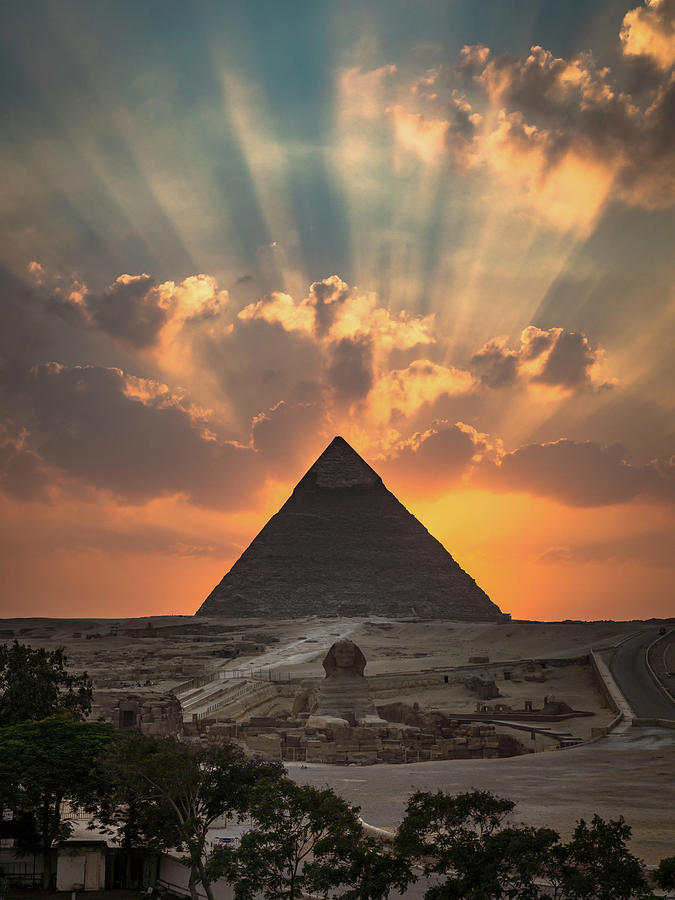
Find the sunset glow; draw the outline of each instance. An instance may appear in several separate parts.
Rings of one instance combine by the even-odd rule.
[[[67,1],[3,5],[1,196],[0,485],[2,616],[127,616],[194,612],[334,435],[341,434],[503,610],[518,618],[639,618],[673,615],[674,438],[675,8],[671,0],[574,2],[403,2],[195,3]]]

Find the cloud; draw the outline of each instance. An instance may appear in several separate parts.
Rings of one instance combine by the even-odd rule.
[[[530,388],[533,402],[544,404],[584,392],[590,397],[608,382],[601,377],[602,352],[585,334],[561,328],[526,327],[514,348],[502,336],[489,340],[471,356],[468,370],[437,361],[424,351],[437,341],[435,318],[388,310],[377,294],[353,288],[336,275],[313,282],[301,300],[277,291],[245,307],[228,325],[222,315],[227,298],[212,277],[201,274],[175,282],[156,283],[150,276],[119,276],[109,293],[124,305],[126,325],[146,300],[167,314],[149,354],[140,346],[143,375],[130,374],[131,353],[124,368],[50,363],[4,365],[1,382],[12,411],[3,442],[4,490],[17,496],[39,497],[70,482],[114,494],[121,501],[138,504],[158,497],[181,495],[193,504],[227,510],[251,506],[267,478],[291,480],[331,433],[343,429],[357,433],[365,452],[384,456],[386,466],[423,490],[426,483],[446,486],[464,477],[466,485],[493,484],[495,490],[521,490],[573,504],[624,502],[667,483],[667,473],[653,466],[638,469],[598,444],[533,444],[505,454],[500,441],[459,422],[495,414],[493,392],[502,388]],[[69,290],[82,296],[68,301],[93,317],[97,306],[82,286]],[[174,387],[180,371],[193,375],[191,392]],[[147,367],[164,365],[162,376],[148,377]],[[213,398],[208,408],[197,406],[190,397]],[[190,353],[193,368],[181,367],[184,352]],[[600,476],[584,476],[597,464]]]
[[[437,163],[445,156],[450,128],[450,122],[445,120],[425,117],[418,113],[407,111],[400,103],[386,109],[393,123],[395,140],[406,150],[415,153],[424,163],[433,164]]]
[[[219,290],[216,279],[204,274],[191,275],[178,284],[171,280],[160,283],[144,272],[140,275],[122,274],[101,293],[90,293],[86,285],[75,278],[67,290],[57,284],[52,293],[51,309],[72,323],[95,328],[138,349],[148,349],[156,346],[162,337],[171,337],[166,332],[176,333],[185,323],[216,316],[223,310],[228,298],[227,292]]]
[[[570,506],[591,507],[627,503],[639,497],[650,498],[666,502],[675,500],[675,485],[672,463],[661,466],[655,463],[642,467],[633,466],[626,461],[624,449],[620,445],[604,446],[590,441],[579,443],[566,439],[548,443],[530,444],[511,452],[499,454],[492,459],[483,459],[474,472],[474,484],[498,491],[520,491],[548,498]]]
[[[536,44],[525,57],[503,54],[492,58],[486,45],[464,46],[456,65],[412,80],[407,96],[386,108],[394,130],[394,141],[429,166],[437,166],[447,159],[463,170],[481,168],[511,190],[518,205],[556,229],[588,233],[609,201],[616,200],[649,208],[665,207],[675,202],[675,93],[672,69],[675,62],[675,0],[650,0],[626,14],[620,35],[622,68],[617,79],[609,67],[598,64],[589,51],[565,59]],[[639,88],[640,102],[616,85],[632,81]]]
[[[262,320],[280,325],[287,331],[297,331],[325,341],[338,341],[346,338],[371,337],[379,349],[385,350],[410,348],[419,344],[433,343],[434,315],[418,316],[402,311],[395,315],[387,307],[379,305],[377,295],[372,292],[362,292],[355,288],[350,288],[339,276],[333,275],[311,284],[307,296],[298,302],[286,293],[274,292],[245,307],[237,316],[242,320]]]
[[[382,112],[382,99],[386,89],[386,83],[397,70],[396,65],[390,64],[371,70],[364,70],[358,66],[343,69],[339,76],[337,88],[342,114],[355,118],[370,119],[378,119]]]
[[[655,531],[608,539],[591,540],[550,547],[538,556],[538,561],[546,563],[558,564],[562,563],[577,564],[581,563],[618,565],[640,563],[645,565],[671,568],[675,566],[675,557],[672,551],[672,527],[664,531]]]
[[[324,448],[326,441],[326,411],[322,402],[302,402],[290,403],[281,401],[272,408],[254,418],[251,431],[252,443],[256,450],[264,460],[266,470],[277,478],[287,477],[292,479],[297,476],[300,467],[310,459],[314,459]]]
[[[156,281],[147,274],[133,276],[124,274],[119,276],[102,294],[85,296],[84,305],[94,324],[104,332],[121,339],[139,348],[146,347],[155,343],[161,330],[168,319],[168,313],[161,303]],[[81,301],[68,297],[69,302],[74,303],[79,307]]]
[[[518,379],[518,371],[519,355],[518,351],[509,350],[506,346],[506,338],[500,337],[489,340],[485,345],[471,357],[472,367],[484,385],[490,388],[499,388],[512,385]]]
[[[412,361],[406,368],[388,371],[376,380],[368,398],[367,419],[374,424],[389,424],[403,427],[405,419],[416,413],[425,405],[430,405],[444,395],[452,396],[467,394],[474,390],[476,383],[473,377],[469,372],[449,366],[444,366],[425,359]]]
[[[567,391],[577,391],[590,388],[607,388],[611,383],[601,380],[598,371],[604,355],[600,349],[592,346],[589,340],[584,334],[557,327],[545,330],[530,326],[521,333],[520,346],[517,350],[508,349],[504,337],[492,339],[471,357],[471,366],[485,386],[496,389],[512,385],[520,380],[527,384],[538,384],[560,388]]]
[[[49,498],[50,475],[38,454],[26,447],[26,431],[14,429],[12,422],[0,423],[0,490],[12,499],[31,501],[36,500],[45,500]]]
[[[41,285],[43,281],[44,275],[44,267],[37,261],[34,260],[28,263],[27,269],[35,281],[36,285]]]
[[[183,397],[151,379],[135,378],[118,369],[95,366],[67,366],[51,363],[36,366],[23,372],[22,382],[13,385],[24,402],[25,431],[24,446],[45,465],[89,487],[110,491],[125,502],[140,503],[161,495],[183,494],[197,504],[222,508],[239,508],[250,504],[263,479],[263,472],[254,449],[218,439],[210,431],[208,413],[192,406]],[[1,379],[0,387],[8,385],[6,379]]]
[[[644,5],[631,10],[624,16],[620,36],[623,53],[628,56],[647,57],[663,70],[671,68],[675,63],[675,0],[647,0]]]
[[[343,338],[335,343],[332,348],[332,357],[326,374],[328,382],[335,394],[336,400],[349,402],[367,396],[373,384],[373,354],[372,339],[364,334],[353,338]]]
[[[395,143],[403,150],[416,156],[424,163],[431,166],[439,165],[450,156],[457,167],[467,169],[475,165],[478,159],[477,142],[477,130],[483,117],[472,108],[465,95],[453,89],[450,96],[443,105],[442,118],[432,114],[414,111],[399,103],[386,108],[385,112],[392,123]],[[436,101],[438,95],[419,91],[419,80],[412,83],[411,91],[417,98]]]
[[[540,207],[565,227],[577,224],[588,227],[611,194],[630,203],[650,208],[668,205],[675,201],[673,126],[673,79],[666,71],[644,106],[637,106],[630,95],[616,88],[610,69],[598,66],[589,52],[569,60],[558,58],[537,45],[524,60],[505,55],[491,60],[477,78],[495,107],[501,109],[501,123],[483,144],[486,161],[505,178],[519,178],[532,192],[538,184]],[[656,19],[656,6],[632,11]],[[666,34],[665,13],[660,19]],[[668,46],[675,52],[672,35]],[[591,212],[584,215],[584,204]]]
[[[271,324],[279,324],[287,331],[299,331],[308,334],[312,334],[314,330],[315,316],[313,310],[306,304],[297,305],[291,296],[282,292],[272,292],[254,303],[247,305],[238,315],[239,320],[262,320]]]
[[[90,551],[107,554],[132,554],[140,556],[155,554],[178,558],[213,557],[221,559],[235,556],[241,549],[238,545],[212,536],[203,537],[187,533],[185,523],[176,528],[159,526],[147,521],[132,522],[127,519],[122,523],[117,524],[104,521],[109,508],[102,505],[94,509],[88,508],[89,517],[80,515],[74,519],[68,516],[69,510],[63,515],[51,509],[37,521],[31,520],[29,529],[25,527],[16,529],[5,526],[1,533],[2,554],[33,553],[37,544],[42,554],[52,551],[64,551],[69,554],[80,551]],[[98,521],[95,516],[100,516],[103,521]],[[16,512],[17,508],[13,506],[11,511]]]
[[[459,60],[455,67],[457,71],[466,75],[473,76],[477,75],[483,71],[488,61],[490,54],[490,49],[486,46],[482,44],[476,44],[474,45],[465,45],[462,47]]]
[[[457,483],[470,469],[473,462],[481,459],[483,454],[492,449],[486,435],[481,434],[472,427],[461,422],[453,424],[446,421],[436,421],[428,430],[417,434],[393,447],[381,467],[381,473],[385,479],[392,479],[397,486],[413,490],[419,494],[434,493],[445,490]]]

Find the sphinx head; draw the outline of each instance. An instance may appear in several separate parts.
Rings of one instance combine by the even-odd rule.
[[[355,675],[363,677],[366,662],[364,654],[357,645],[347,638],[343,638],[333,644],[324,659],[323,664],[327,678],[334,677],[351,676]]]

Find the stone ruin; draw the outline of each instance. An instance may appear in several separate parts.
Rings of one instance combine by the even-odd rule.
[[[377,708],[373,702],[365,673],[366,659],[361,649],[349,639],[341,639],[333,644],[323,660],[325,676],[317,690],[301,687],[294,705],[293,718],[253,716],[247,723],[205,723],[196,738],[203,743],[219,743],[228,739],[240,744],[244,749],[265,759],[342,764],[402,763],[440,759],[509,757],[527,752],[524,746],[511,735],[497,734],[494,725],[454,720],[438,712],[422,712],[416,704],[411,707],[398,702]]]
[[[155,695],[143,697],[137,694],[131,694],[120,699],[111,711],[110,717],[114,725],[123,730],[137,730],[146,735],[158,737],[176,737],[183,733],[183,717],[181,705],[173,694],[161,695]]]
[[[470,691],[475,692],[480,700],[484,701],[500,697],[501,695],[496,683],[495,679],[485,676],[470,676],[464,679],[464,685]]]

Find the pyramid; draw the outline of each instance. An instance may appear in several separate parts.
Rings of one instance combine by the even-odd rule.
[[[502,618],[500,610],[442,546],[384,485],[379,475],[340,437],[336,437],[302,478],[282,508],[272,517],[197,611],[197,615],[220,615],[228,617],[285,618],[314,615],[411,617],[493,621]]]

